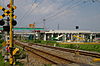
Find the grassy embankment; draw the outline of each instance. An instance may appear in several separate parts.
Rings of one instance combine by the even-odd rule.
[[[1,53],[2,45],[3,40],[0,40],[0,66],[10,66],[9,62],[4,62],[4,59]],[[23,66],[23,64],[19,62],[16,62],[16,65],[21,66]]]
[[[48,45],[54,46],[55,43],[57,47],[69,48],[76,49],[84,50],[89,51],[100,52],[100,44],[89,44],[85,45],[87,44],[77,45],[79,44],[75,45],[77,44],[64,45],[60,44],[55,41],[49,41],[37,40],[21,40],[24,42],[37,43]],[[78,46],[80,48],[75,48]]]
[[[7,63],[6,61],[6,63],[4,62],[4,58],[3,58],[1,53],[2,45],[3,40],[0,40],[0,66],[10,66],[8,61]]]

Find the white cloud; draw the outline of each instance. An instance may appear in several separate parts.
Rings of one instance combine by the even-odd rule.
[[[18,19],[17,17],[18,25],[16,26],[25,26],[29,24],[34,22],[35,20],[36,24],[40,22],[41,24],[37,24],[40,25],[37,27],[43,26],[41,25],[43,20],[46,17],[52,16],[61,11],[62,11],[62,12],[54,17],[52,17],[47,20],[46,21],[49,26],[50,24],[50,27],[55,27],[56,29],[55,25],[58,23],[63,25],[62,26],[63,29],[74,27],[72,26],[78,24],[82,26],[87,25],[93,26],[91,25],[93,25],[93,21],[95,21],[99,26],[100,16],[96,16],[95,14],[91,15],[95,12],[97,12],[98,15],[100,15],[99,13],[100,9],[98,5],[96,4],[95,4],[98,8],[95,7],[95,11],[94,9],[92,12],[91,11],[90,11],[89,10],[88,4],[85,6],[86,9],[79,7],[81,6],[81,5],[71,9],[69,8],[70,9],[66,9],[67,7],[72,5],[76,2],[80,0],[37,0],[37,2],[35,3],[32,2],[35,0],[14,0],[15,2],[16,7],[17,5],[17,9],[15,11],[15,15],[17,15]],[[87,11],[92,13],[89,16],[88,14]],[[91,18],[91,16],[95,16],[94,17],[94,19]],[[70,3],[72,4],[68,5],[70,1]],[[91,6],[91,10],[94,8],[94,7],[92,8]],[[86,0],[81,0],[84,1],[88,1]],[[5,2],[8,3],[8,1]],[[82,5],[84,5],[83,3]],[[87,7],[88,7],[87,9],[86,6]],[[83,9],[84,11],[82,11]],[[86,17],[88,16],[88,18]],[[91,20],[91,24],[90,22]]]

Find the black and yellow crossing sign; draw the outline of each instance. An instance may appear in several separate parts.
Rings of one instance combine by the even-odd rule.
[[[0,15],[0,19],[2,19],[6,16],[10,16],[11,11],[9,10],[7,10],[1,6],[0,5],[0,10],[4,11],[4,14],[2,15]],[[15,18],[16,20],[17,16],[13,14],[13,16],[12,14],[14,20]],[[16,6],[13,6],[12,10],[16,9]],[[14,11],[13,10],[13,12],[14,12]]]
[[[5,7],[4,9],[1,5],[0,7],[0,10],[5,11]],[[4,13],[3,15],[0,15],[0,19],[4,18],[5,17]]]

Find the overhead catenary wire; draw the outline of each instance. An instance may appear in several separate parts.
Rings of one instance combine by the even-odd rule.
[[[26,15],[27,17],[27,14],[31,13],[33,10],[33,8],[31,8],[30,12],[28,9],[24,14],[19,20],[21,22]],[[38,0],[34,0],[33,5],[32,3],[32,7],[34,6],[37,1]],[[37,7],[37,6],[33,7],[35,8]]]
[[[82,3],[76,5],[76,6],[72,7],[73,8],[79,5],[81,4],[81,5],[85,3],[87,3],[87,1],[83,1]],[[62,14],[60,15],[59,13],[60,16],[64,14]],[[57,14],[56,18],[58,16]],[[51,19],[50,22],[52,21]]]
[[[52,14],[50,16],[54,15],[54,14],[59,12],[60,11],[64,10],[66,7],[65,5],[64,8],[62,4],[62,8],[60,7],[56,9],[59,11],[56,11]],[[68,5],[72,4],[74,0],[69,0],[71,1],[68,1],[67,5]],[[45,17],[40,17],[42,18],[38,18],[41,19],[45,19]],[[46,9],[45,7],[44,11]],[[59,1],[61,0],[57,0]],[[52,5],[51,3],[50,5]]]
[[[63,7],[63,4],[61,9],[61,7],[56,9],[59,11],[56,11],[52,14],[49,15],[51,16],[56,13],[57,13],[62,10],[66,8],[66,6]],[[70,0],[67,4],[68,5],[70,5],[73,1],[74,0]],[[46,17],[41,17],[44,19]],[[48,18],[47,15],[46,18]],[[51,3],[51,5],[52,5],[52,4]],[[45,10],[45,9],[44,8],[44,10]]]
[[[73,3],[75,4],[69,7],[66,7],[68,8],[66,9],[75,7],[79,4],[76,3],[78,3],[82,0],[79,1],[75,3]],[[63,12],[61,11],[59,12],[57,12],[56,15],[50,16],[53,17],[60,13],[61,12]],[[46,20],[48,17],[45,19]],[[66,10],[62,10],[64,11]],[[49,18],[50,18],[50,17],[49,16]]]
[[[74,3],[74,5],[70,6],[63,10],[58,12],[55,14],[51,16],[46,17],[45,19],[49,19],[57,16],[65,11],[65,10],[73,8],[77,6],[78,6],[78,5],[81,1],[82,0],[79,1]]]
[[[64,14],[68,12],[65,12],[65,10],[51,17],[47,18],[48,21],[49,19],[58,17]],[[82,2],[71,7],[70,9],[74,8],[80,5],[81,3],[81,5],[87,2],[85,1],[83,2]],[[50,21],[52,21],[51,19]],[[63,14],[62,14],[62,13],[63,13]]]
[[[40,8],[39,7],[43,2],[43,1],[37,4],[39,5],[36,7]],[[37,10],[35,9],[31,11],[29,15],[28,13],[29,16],[33,11]],[[46,8],[42,10],[40,11],[42,12],[44,11],[48,8]],[[55,3],[50,3],[49,1],[50,5],[53,5]],[[37,16],[33,15],[34,18]],[[43,0],[46,1],[48,0]]]
[[[52,15],[45,18],[43,19],[48,20],[52,18],[53,18],[58,16],[66,10],[69,9],[73,8],[77,6],[78,6],[78,4],[82,1],[80,0],[76,2],[70,6],[65,8],[64,6],[65,9],[61,8],[60,7],[59,11]],[[71,2],[72,1],[68,2],[71,3]],[[71,0],[73,1],[75,0]],[[63,9],[63,10],[62,11],[62,9]],[[52,20],[50,20],[50,21],[51,21]]]
[[[28,15],[28,17],[31,13],[32,14],[32,11],[33,12],[37,9],[35,8],[40,8],[38,7],[40,6],[42,2],[38,2],[40,3],[37,3],[36,7],[35,6],[34,10],[32,10]],[[32,15],[32,17],[33,18],[35,18],[35,15]]]

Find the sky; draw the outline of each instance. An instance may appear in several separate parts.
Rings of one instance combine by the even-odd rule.
[[[29,24],[31,24],[35,23],[37,28],[43,28],[44,26],[44,22],[45,24],[45,29],[53,30],[57,30],[58,28],[58,24],[59,26],[59,30],[75,30],[75,26],[79,26],[79,30],[87,30],[100,32],[100,0],[14,0],[14,5],[17,6],[17,9],[14,11],[16,16],[17,16],[17,20],[16,18],[17,23],[18,23],[16,27],[29,27]],[[0,6],[5,6],[3,7],[7,8],[6,5],[7,4],[9,3],[9,0],[0,0]],[[0,15],[4,12],[0,11]],[[45,21],[42,20],[45,19]]]

